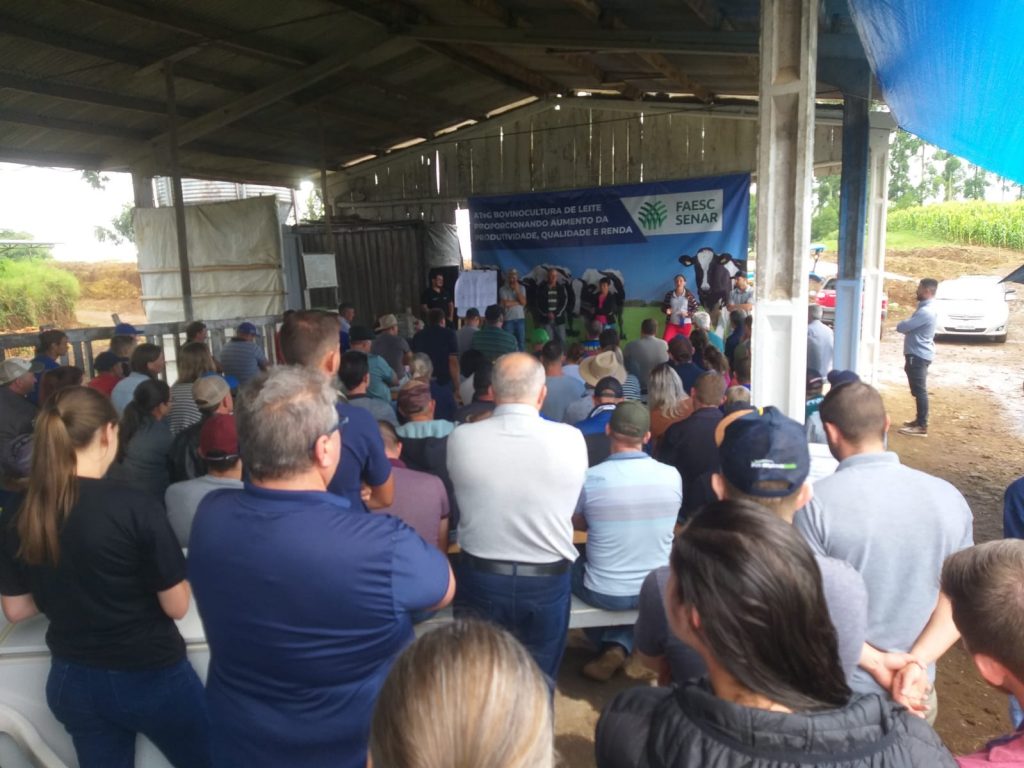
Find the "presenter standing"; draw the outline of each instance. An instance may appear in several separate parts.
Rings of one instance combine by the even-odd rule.
[[[524,308],[526,304],[526,296],[524,288],[519,282],[519,275],[517,270],[513,268],[508,271],[506,284],[499,289],[499,301],[505,313],[504,328],[515,336],[517,343],[518,350],[523,351],[525,347],[525,315]]]
[[[693,293],[686,288],[686,278],[681,274],[676,274],[675,279],[675,289],[666,293],[662,303],[662,310],[667,316],[666,329],[663,337],[665,341],[669,341],[678,335],[689,337],[692,327],[692,315],[700,309],[700,305]]]

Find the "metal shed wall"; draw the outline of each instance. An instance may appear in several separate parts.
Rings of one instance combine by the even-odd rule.
[[[713,116],[672,111],[632,112],[621,109],[585,108],[571,104],[506,122],[467,139],[431,142],[419,150],[406,151],[392,159],[374,160],[332,177],[330,193],[340,214],[355,214],[374,221],[420,220],[453,223],[456,208],[471,196],[588,187],[755,171],[758,134],[756,114]],[[820,123],[815,130],[815,167],[840,165],[842,127]]]

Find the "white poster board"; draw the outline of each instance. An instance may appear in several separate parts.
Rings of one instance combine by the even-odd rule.
[[[331,253],[302,253],[306,289],[333,288],[338,286],[335,254]]]

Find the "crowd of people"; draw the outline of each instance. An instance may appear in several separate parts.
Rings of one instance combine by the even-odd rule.
[[[85,768],[132,766],[137,733],[148,737],[174,766],[440,766],[553,767],[552,697],[567,640],[573,597],[606,612],[636,611],[636,624],[588,628],[594,654],[581,673],[608,682],[632,656],[656,674],[658,686],[629,688],[606,705],[594,736],[597,766],[919,766],[1024,764],[1024,736],[1011,735],[975,755],[953,759],[931,727],[939,706],[934,663],[961,636],[984,681],[1018,699],[1024,692],[1024,659],[1017,650],[1024,613],[1024,540],[1024,482],[1007,489],[1007,540],[974,546],[971,509],[952,484],[904,466],[886,444],[891,422],[878,392],[849,371],[834,371],[812,306],[808,341],[819,369],[808,370],[808,425],[750,401],[753,295],[742,274],[724,306],[703,311],[679,275],[658,316],[644,319],[638,337],[622,347],[614,300],[599,301],[585,342],[570,342],[558,321],[558,281],[538,293],[551,321],[527,338],[522,287],[512,272],[494,305],[467,314],[460,329],[442,277],[423,293],[423,325],[407,338],[394,314],[361,326],[355,307],[286,313],[271,345],[251,323],[242,323],[214,358],[202,323],[193,323],[177,355],[177,381],[167,386],[162,346],[137,342],[138,329],[122,325],[89,373],[63,364],[68,335],[45,330],[35,359],[9,358],[0,363],[0,597],[9,622],[46,614],[52,665],[44,694]],[[177,626],[194,596],[211,654],[205,685],[194,672]],[[918,356],[927,351],[927,325],[913,319],[907,372],[917,403],[916,429],[928,423]],[[811,484],[811,422],[839,468]],[[453,617],[415,638],[414,628],[451,604]]]

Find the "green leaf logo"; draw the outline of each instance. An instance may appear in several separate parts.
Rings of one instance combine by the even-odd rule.
[[[645,202],[639,209],[637,216],[639,222],[644,229],[650,230],[660,228],[665,222],[668,216],[668,212],[664,203],[659,200]]]

